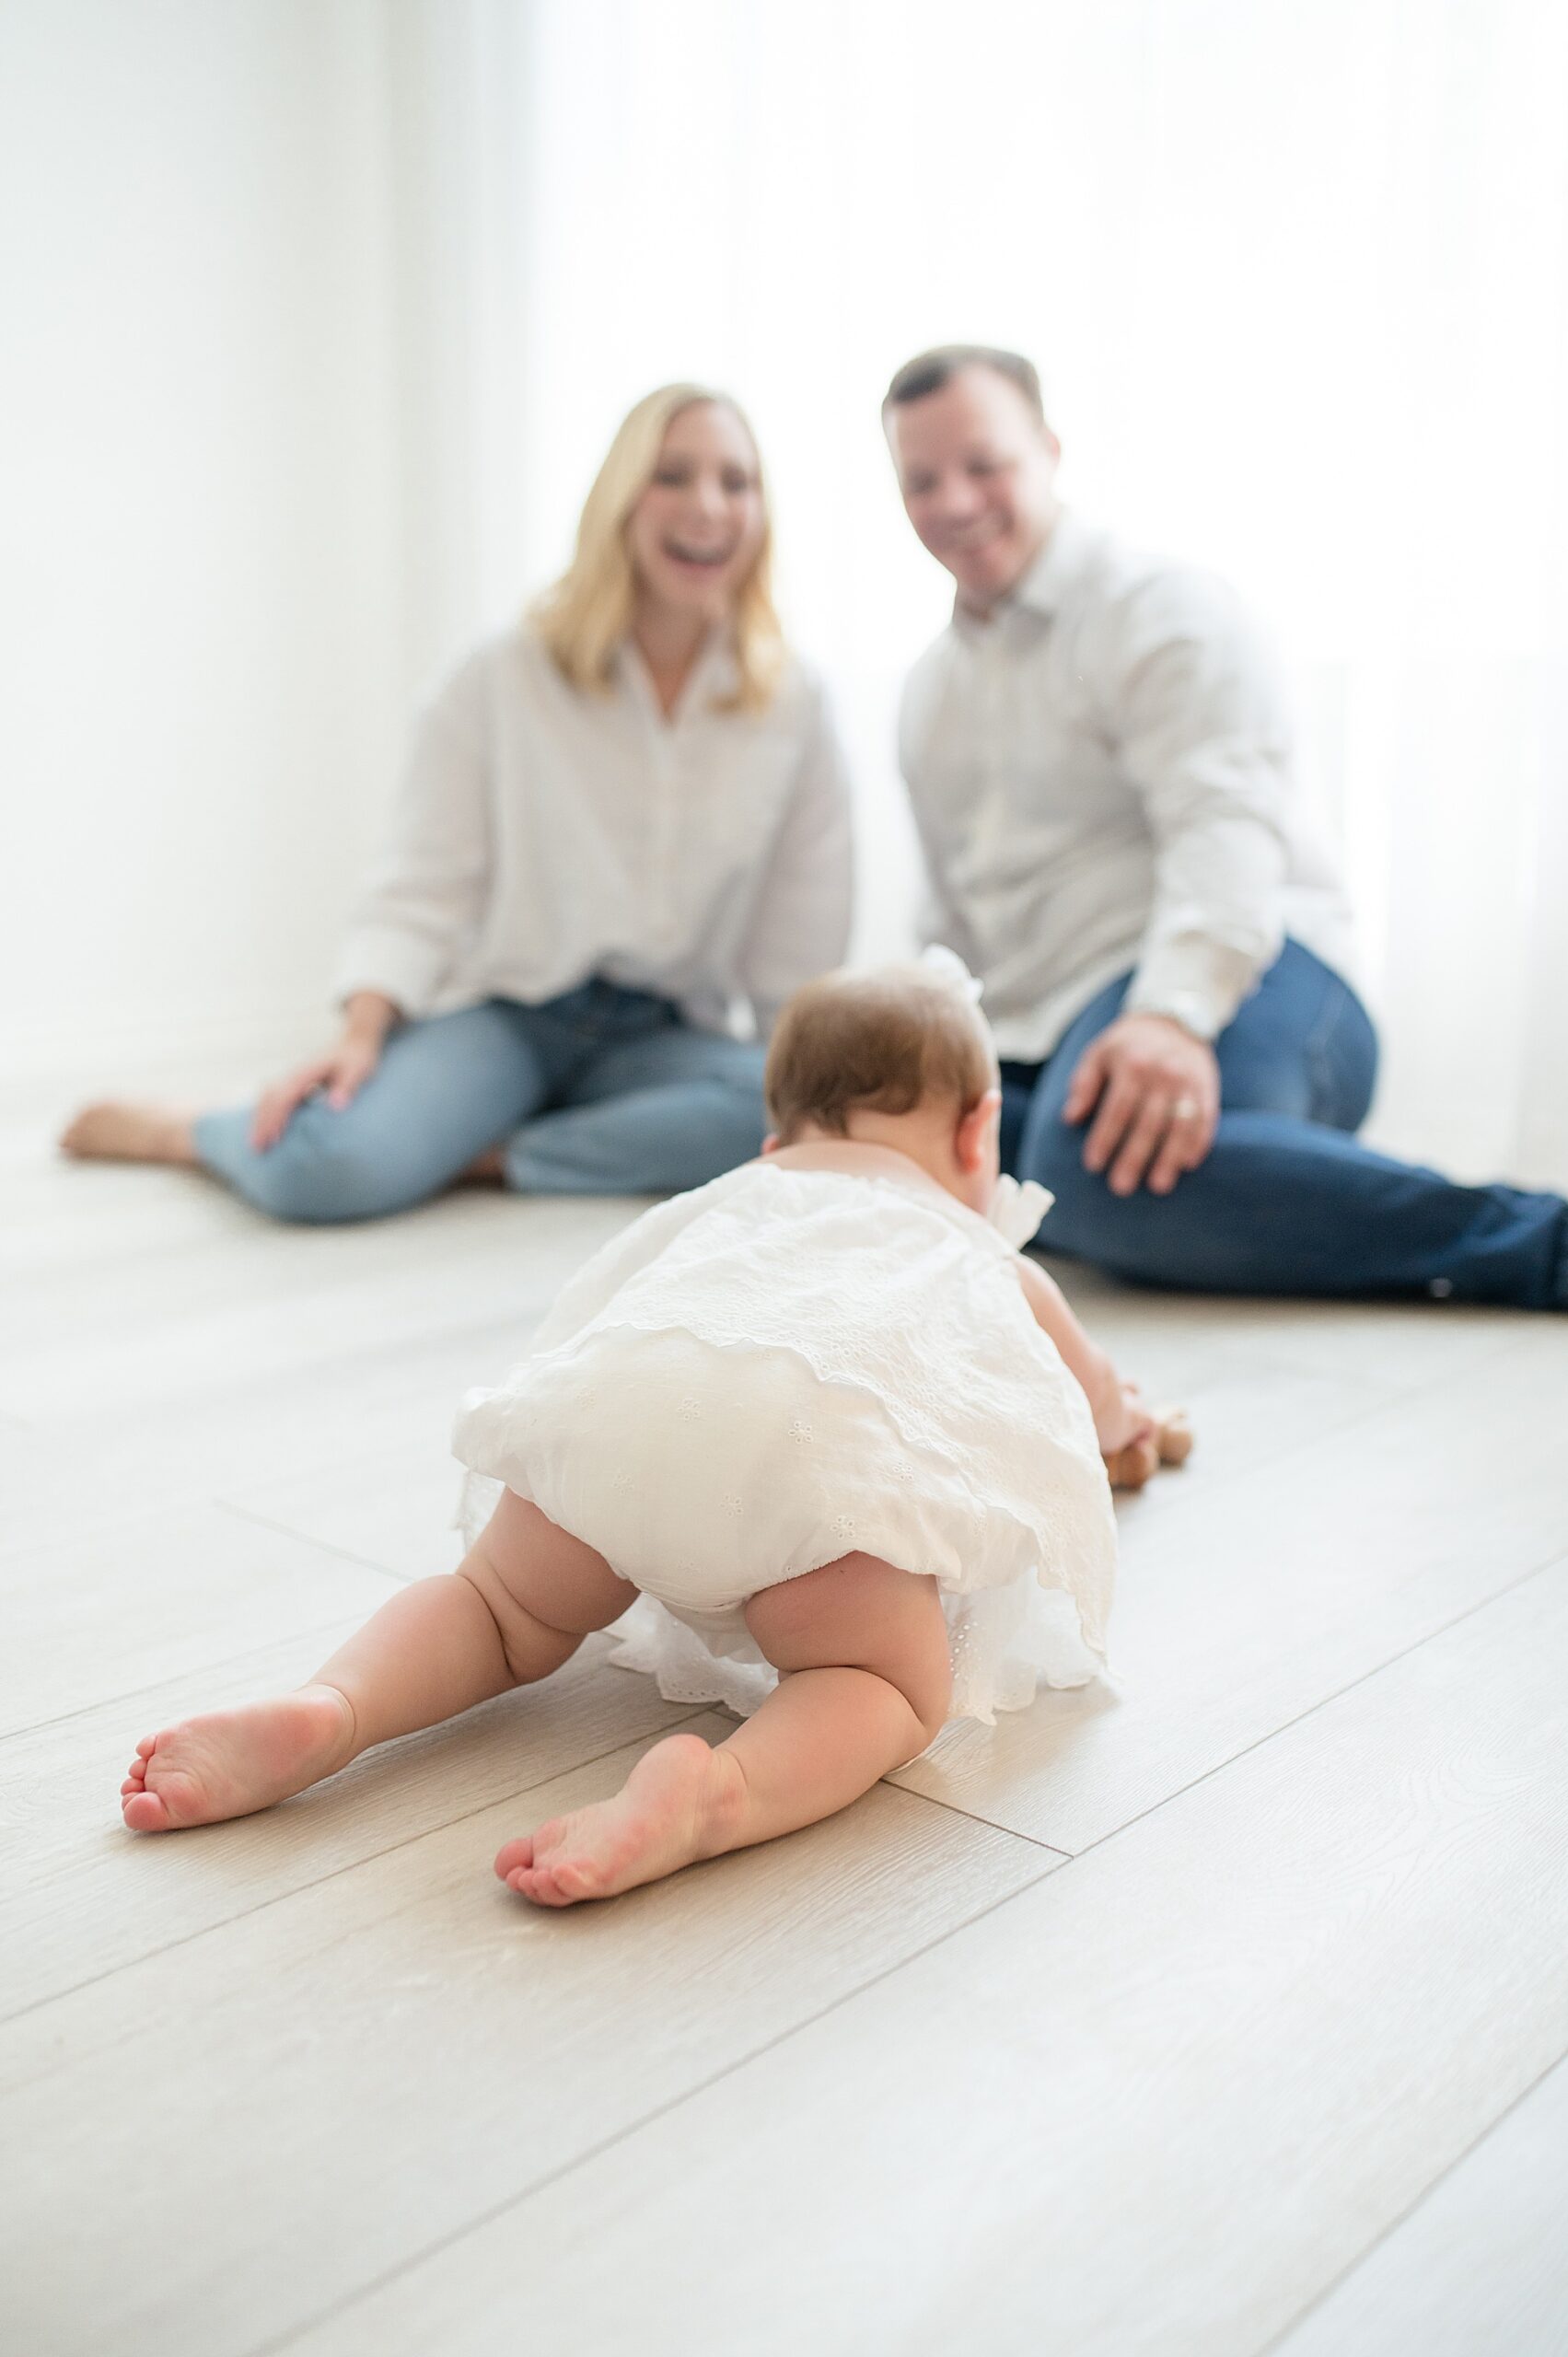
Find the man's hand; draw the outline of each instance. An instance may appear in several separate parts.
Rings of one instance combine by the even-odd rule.
[[[1109,1185],[1117,1195],[1131,1195],[1145,1179],[1151,1193],[1168,1194],[1183,1172],[1199,1165],[1210,1150],[1220,1108],[1219,1068],[1213,1049],[1169,1017],[1151,1013],[1121,1016],[1087,1046],[1072,1077],[1063,1117],[1069,1125],[1082,1122],[1098,1107],[1085,1144],[1084,1166],[1094,1172],[1109,1169]]]

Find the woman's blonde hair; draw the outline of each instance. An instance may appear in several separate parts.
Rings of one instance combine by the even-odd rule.
[[[757,448],[749,421],[730,396],[690,382],[662,387],[639,401],[621,424],[584,504],[572,564],[533,608],[530,620],[564,678],[579,691],[604,692],[611,682],[614,655],[631,626],[636,585],[625,531],[630,514],[655,473],[668,428],[679,412],[698,403],[721,403],[736,415]],[[762,538],[754,564],[735,596],[734,628],[739,685],[722,708],[759,711],[768,705],[776,686],[786,651],[770,586],[772,530],[767,489],[758,459],[762,506]]]

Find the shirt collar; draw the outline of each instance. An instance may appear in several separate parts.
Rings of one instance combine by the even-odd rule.
[[[1008,602],[1048,618],[1054,617],[1082,569],[1089,537],[1087,529],[1072,511],[1062,508],[1041,550],[1015,588]]]
[[[628,634],[616,650],[616,668],[636,702],[659,724],[673,726],[692,713],[710,709],[738,692],[741,674],[732,623],[720,622],[708,632],[673,712],[666,718],[644,658],[634,640]]]
[[[1054,619],[1082,569],[1092,533],[1069,508],[1061,507],[1041,549],[1011,590],[994,607],[991,622],[981,621],[955,603],[954,625],[968,633],[982,633],[995,623],[1019,615],[1047,621]]]

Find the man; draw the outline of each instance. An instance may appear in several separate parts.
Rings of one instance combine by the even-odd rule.
[[[1370,1103],[1377,1048],[1370,1021],[1345,977],[1350,922],[1337,879],[1298,810],[1287,733],[1270,668],[1221,584],[1136,556],[1057,502],[1058,442],[1046,422],[1036,370],[1016,354],[952,345],[920,355],[894,376],[882,412],[906,508],[918,536],[956,581],[954,618],[906,683],[900,755],[934,891],[930,936],[952,946],[981,979],[1004,1066],[1004,1164],[1057,1197],[1041,1241],[1137,1281],[1212,1290],[1330,1295],[1430,1295],[1539,1307],[1568,1306],[1568,1203],[1499,1185],[1469,1189],[1372,1152],[1353,1136]]]

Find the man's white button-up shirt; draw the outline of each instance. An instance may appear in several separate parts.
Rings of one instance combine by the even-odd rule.
[[[360,907],[335,971],[338,994],[377,989],[413,1017],[499,995],[538,1004],[594,977],[671,997],[699,1028],[726,1028],[748,1003],[765,1035],[784,998],[846,952],[852,888],[849,795],[837,739],[819,684],[792,659],[771,705],[759,714],[717,708],[737,681],[734,657],[721,637],[710,642],[668,720],[635,649],[623,647],[605,694],[582,693],[568,684],[534,633],[519,628],[479,650],[440,693],[419,723],[387,850]]]
[[[1048,1055],[1074,1017],[1112,979],[1133,969],[1127,1007],[1171,1013],[1205,1037],[1221,1030],[1289,935],[1342,971],[1350,960],[1350,914],[1330,861],[1310,836],[1294,784],[1289,737],[1271,667],[1222,583],[1144,558],[1063,510],[1039,557],[1011,596],[984,621],[959,610],[907,679],[900,719],[900,758],[933,888],[926,937],[949,944],[985,982],[985,1007],[1003,1056],[1034,1062]]]

